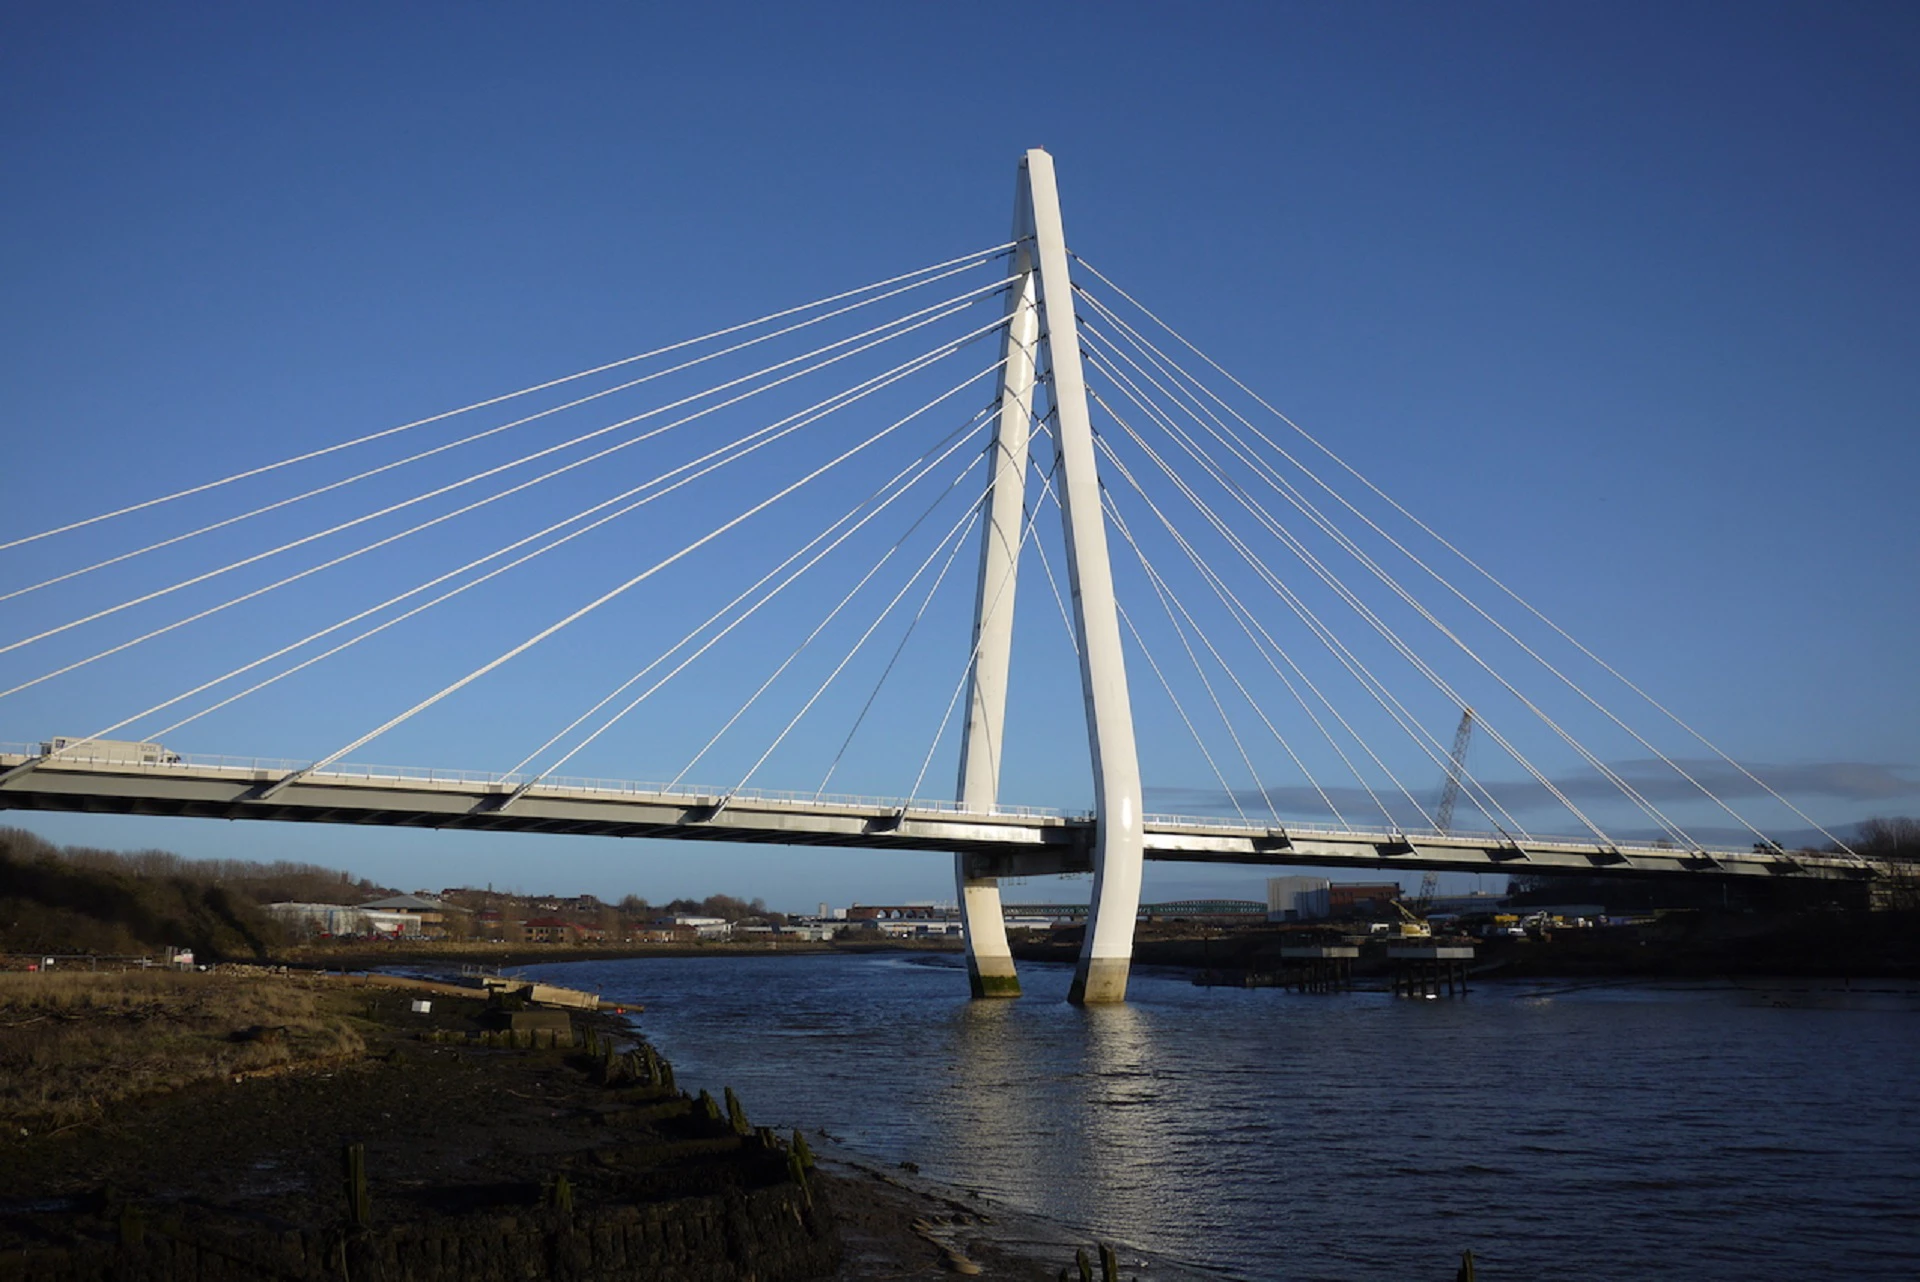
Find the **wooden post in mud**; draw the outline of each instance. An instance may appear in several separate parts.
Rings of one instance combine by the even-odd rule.
[[[737,1134],[744,1135],[751,1133],[751,1128],[742,1103],[731,1087],[723,1087],[728,1122]]]
[[[346,1146],[343,1153],[344,1177],[348,1209],[348,1221],[351,1228],[362,1229],[369,1227],[371,1218],[370,1197],[366,1174],[364,1144],[354,1143]]]

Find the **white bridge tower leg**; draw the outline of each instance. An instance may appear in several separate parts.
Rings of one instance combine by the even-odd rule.
[[[1090,744],[1095,803],[1094,885],[1085,937],[1070,995],[1076,1004],[1124,1001],[1143,874],[1142,791],[1075,315],[1068,260],[1052,158],[1044,149],[1029,150],[1022,167],[1031,202],[1061,476],[1061,503]]]
[[[1039,333],[1031,205],[1024,181],[1017,186],[1013,233],[1016,243],[1009,270],[1001,407],[993,445],[994,469],[983,533],[973,633],[974,643],[959,764],[958,801],[969,810],[991,810],[997,799],[1018,561],[1023,538],[1024,498]],[[1020,986],[1006,934],[998,883],[993,876],[973,876],[968,855],[956,854],[956,885],[965,934],[971,991],[975,998],[1018,997]]]

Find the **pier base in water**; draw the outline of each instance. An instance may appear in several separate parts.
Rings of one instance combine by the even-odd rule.
[[[1010,956],[1001,958],[992,957],[980,958],[968,956],[968,971],[972,996],[976,998],[1012,998],[1021,996],[1021,985]]]
[[[957,856],[956,874],[966,947],[967,965],[972,997],[977,998],[1013,998],[1021,995],[1021,989],[1006,933],[997,879],[967,877],[965,856]]]
[[[1069,995],[1070,1002],[1083,1005],[1121,1002],[1125,1000],[1130,968],[1130,957],[1088,957],[1083,955],[1078,962]]]

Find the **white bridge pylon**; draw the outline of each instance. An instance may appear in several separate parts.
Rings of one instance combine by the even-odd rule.
[[[1045,349],[1050,404],[1059,457],[1061,511],[1094,783],[1094,884],[1084,940],[1069,996],[1076,1003],[1118,1002],[1125,998],[1143,875],[1142,787],[1101,500],[1053,157],[1035,148],[1022,159],[1017,179],[1001,403],[993,449],[995,471],[983,535],[957,799],[968,810],[991,810],[997,798],[1030,428],[1041,350]],[[956,879],[974,997],[1016,997],[1021,992],[1005,930],[997,880],[984,872],[979,856],[956,854]]]

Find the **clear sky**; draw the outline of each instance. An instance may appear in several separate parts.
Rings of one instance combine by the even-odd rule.
[[[0,542],[996,244],[1005,238],[1017,158],[1035,145],[1057,157],[1071,245],[1276,405],[1827,826],[1920,809],[1919,544],[1920,406],[1920,13],[1903,4],[324,5],[10,5],[0,46],[0,247],[7,285],[0,321]],[[61,841],[327,863],[406,888],[483,883],[562,892],[762,895],[778,907],[950,896],[945,859],[24,814],[0,816]],[[654,541],[719,520],[801,466],[773,449],[721,486],[598,540],[167,738],[184,751],[312,760],[636,571]],[[763,553],[850,503],[851,489],[712,552],[354,758],[502,771],[771,564]],[[614,480],[496,510],[326,579],[0,700],[0,742],[86,732],[612,491]],[[354,490],[0,605],[0,645],[555,439],[560,431]],[[567,774],[667,779],[858,575],[857,565],[741,635],[659,705],[568,765]],[[1084,739],[1045,582],[1028,573],[1021,618],[1027,721],[1009,731],[1007,800],[1068,807],[1085,804]],[[950,690],[973,571],[963,564],[916,644],[832,786],[861,794],[904,793]],[[352,472],[358,456],[0,553],[1,593]],[[1136,662],[1150,808],[1220,810],[1227,796]],[[230,594],[208,587],[0,655],[3,689]],[[889,633],[822,708],[820,728],[753,782],[811,790],[893,644]],[[1148,895],[1258,891],[1259,872],[1149,867]],[[1481,737],[1469,762],[1517,808],[1530,782]],[[973,391],[874,467],[902,466],[976,406]],[[1649,753],[1601,726],[1594,751],[1636,780]],[[1679,758],[1703,750],[1638,704],[1628,719]],[[728,783],[758,754],[745,732],[696,777]],[[947,367],[869,409],[902,413],[947,387]],[[1591,772],[1549,744],[1541,766],[1579,798]],[[1458,709],[1429,691],[1414,715],[1445,742]],[[1430,802],[1440,773],[1405,751],[1394,760]],[[1796,841],[1807,825],[1763,803],[1754,822]],[[922,791],[944,796],[952,778],[950,734]],[[1290,804],[1311,790],[1276,764],[1264,778]],[[1742,840],[1721,816],[1687,813],[1710,839]],[[775,730],[812,684],[776,690]],[[953,382],[992,359],[981,348],[952,363]],[[1042,881],[1014,896],[1077,893]]]

